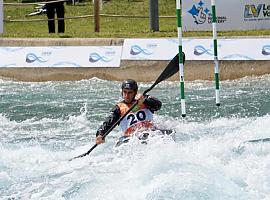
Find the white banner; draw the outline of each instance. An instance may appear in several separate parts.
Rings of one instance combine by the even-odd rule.
[[[171,60],[178,52],[178,41],[175,37],[174,39],[126,39],[124,42],[122,57],[123,60]],[[270,60],[270,38],[251,38],[247,39],[218,39],[218,56],[219,60]],[[186,55],[186,60],[213,60],[213,43],[212,39],[183,39],[183,50]]]
[[[243,30],[266,29],[270,29],[270,1],[268,0],[216,0],[217,29],[218,30]],[[183,30],[187,31],[212,30],[212,15],[211,0],[189,0],[187,1],[183,1]]]
[[[3,33],[3,0],[0,0],[0,34]]]
[[[122,46],[99,46],[101,47],[93,46],[50,46],[48,47],[0,47],[0,67],[119,67],[122,49]]]

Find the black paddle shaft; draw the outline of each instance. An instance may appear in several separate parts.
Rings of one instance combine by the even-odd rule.
[[[157,79],[152,86],[143,92],[143,95],[145,95],[149,92],[159,83],[167,79],[179,71],[179,58],[178,53],[169,63],[167,66]],[[130,113],[132,109],[136,106],[138,102],[135,102],[124,115],[116,121],[110,129],[106,131],[107,132],[103,135],[102,139],[106,139],[105,138],[120,122],[126,117],[128,113]],[[95,144],[85,153],[75,157],[69,160],[70,161],[77,158],[83,157],[91,153],[91,151],[95,149],[95,148],[99,145]],[[186,54],[182,53],[183,57],[183,61],[185,61],[185,55]]]
[[[137,104],[137,102],[133,104],[125,114],[114,123],[112,127],[110,127],[102,137],[103,141],[107,135],[119,124],[117,123],[120,123],[123,119]],[[91,153],[91,151],[95,149],[97,146],[97,144],[95,144],[94,146],[85,153],[75,157],[69,160],[72,160],[78,158],[83,157]]]

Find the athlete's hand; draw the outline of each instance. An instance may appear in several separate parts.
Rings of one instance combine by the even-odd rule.
[[[103,139],[103,136],[99,135],[96,137],[96,144],[98,145],[104,143],[105,143],[105,139]]]
[[[137,94],[135,98],[135,100],[139,101],[138,102],[138,106],[141,106],[145,100],[146,97],[141,94]]]

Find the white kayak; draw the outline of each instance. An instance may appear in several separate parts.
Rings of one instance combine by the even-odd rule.
[[[140,132],[134,133],[139,140],[141,140],[142,145],[143,144],[147,144],[147,142],[149,138],[150,134],[152,136],[159,136],[170,135],[175,142],[175,131],[170,129],[155,129],[157,130],[152,130]],[[128,143],[130,139],[133,135],[131,136],[121,136],[115,146],[116,147],[118,147],[123,144]]]

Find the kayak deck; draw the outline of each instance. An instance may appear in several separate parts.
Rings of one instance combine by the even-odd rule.
[[[142,144],[147,144],[147,142],[149,138],[150,134],[151,136],[160,135],[158,136],[166,135],[170,135],[175,142],[175,131],[170,129],[158,129],[156,130],[151,130],[147,131],[139,132],[134,133],[135,136],[140,140]],[[121,145],[129,142],[129,141],[133,136],[133,135],[131,136],[121,136],[118,140],[115,146],[116,147],[122,146]]]

